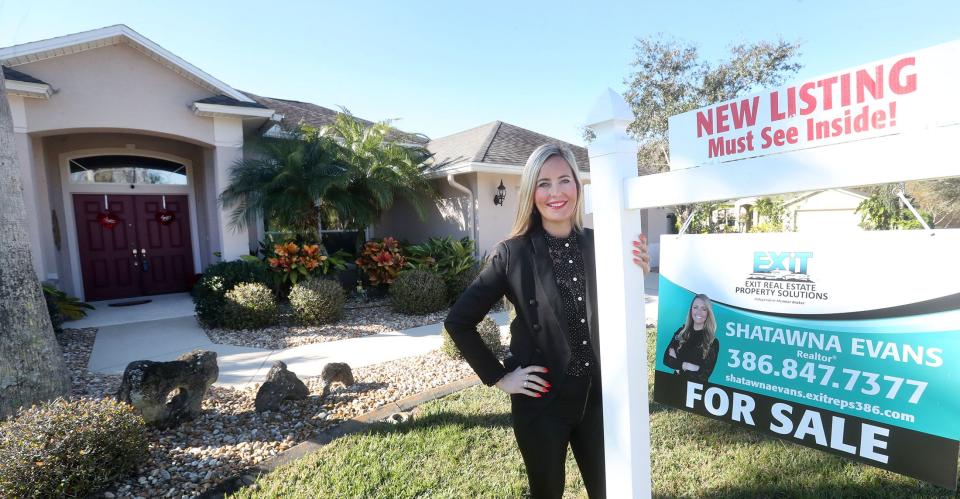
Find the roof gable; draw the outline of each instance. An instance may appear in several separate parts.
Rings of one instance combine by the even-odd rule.
[[[434,154],[434,162],[430,170],[438,171],[450,166],[467,163],[485,163],[493,165],[506,165],[522,167],[532,152],[542,144],[553,143],[566,146],[573,152],[580,171],[589,171],[589,158],[586,148],[572,144],[501,121],[496,121],[430,141],[427,148]]]
[[[38,61],[108,46],[122,44],[133,48],[178,74],[215,94],[221,94],[242,102],[254,102],[250,98],[170,52],[125,25],[115,25],[94,30],[2,48],[0,48],[0,58],[5,65],[13,67]]]
[[[267,97],[245,92],[247,96],[257,103],[274,110],[282,116],[281,125],[286,128],[293,128],[303,123],[317,128],[332,124],[335,120],[339,112],[316,104],[300,101]],[[394,128],[387,138],[395,141],[421,145],[425,145],[428,139],[422,135],[404,132]],[[354,116],[356,120],[365,126],[372,126],[373,122]]]
[[[6,66],[2,66],[3,75],[5,80],[10,81],[18,81],[27,83],[46,84],[46,82]]]

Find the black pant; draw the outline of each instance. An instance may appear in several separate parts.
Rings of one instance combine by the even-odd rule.
[[[590,498],[605,498],[605,484],[602,406],[599,380],[591,377],[579,377],[567,376],[560,390],[546,408],[541,409],[533,416],[516,413],[526,409],[515,408],[513,423],[514,432],[526,467],[532,498],[561,498],[565,482],[565,465],[568,443],[572,449]]]

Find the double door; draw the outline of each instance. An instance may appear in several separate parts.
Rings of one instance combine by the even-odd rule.
[[[187,195],[157,195],[73,194],[74,205],[85,300],[92,301],[188,291],[192,283],[194,271]],[[111,227],[106,217],[115,219],[116,223]]]

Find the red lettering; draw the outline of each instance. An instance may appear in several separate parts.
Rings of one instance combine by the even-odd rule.
[[[832,109],[832,87],[838,80],[837,76],[823,79],[817,82],[817,86],[822,88],[823,103],[822,110],[828,110]]]
[[[841,94],[841,107],[845,107],[850,105],[851,88],[850,81],[850,73],[845,73],[840,76]]]
[[[800,99],[806,107],[800,108],[800,114],[805,115],[813,113],[816,109],[817,103],[816,98],[811,93],[811,92],[815,85],[812,81],[804,84],[800,88]]]
[[[713,108],[707,110],[706,115],[703,111],[698,111],[697,116],[697,134],[698,138],[703,136],[703,134],[712,135],[713,133]]]
[[[917,74],[912,74],[906,75],[906,81],[901,83],[901,72],[907,67],[911,67],[915,66],[915,57],[907,57],[896,62],[891,68],[889,82],[890,88],[893,93],[901,95],[916,91],[917,87]]]
[[[779,110],[779,92],[775,91],[770,93],[771,111],[771,121],[776,121],[784,119],[787,114]]]
[[[759,96],[755,96],[752,100],[744,99],[741,101],[739,106],[735,103],[731,103],[732,115],[735,129],[739,129],[745,126],[753,126],[756,122],[759,99]]]
[[[720,136],[709,140],[708,151],[708,157],[712,158],[724,155],[723,154],[723,138],[724,137]]]
[[[729,126],[725,123],[729,117],[727,113],[729,108],[729,104],[724,104],[716,107],[716,131],[719,133],[723,133],[729,131]]]
[[[790,127],[786,129],[774,129],[768,126],[761,130],[761,135],[762,141],[761,148],[766,149],[773,146],[781,147],[790,144],[797,144],[799,140],[799,131],[797,127]]]
[[[789,87],[788,92],[788,111],[787,109],[788,116],[792,117],[796,116],[797,110],[796,91],[796,87]]]
[[[876,78],[872,78],[870,74],[864,70],[858,70],[856,74],[856,83],[857,103],[864,103],[866,94],[864,90],[869,91],[871,96],[875,99],[879,99],[883,98],[883,65],[877,65],[874,71]]]

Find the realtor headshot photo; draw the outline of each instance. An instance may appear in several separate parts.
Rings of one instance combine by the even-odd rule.
[[[674,370],[675,374],[679,374],[698,381],[706,382],[713,371],[717,359],[719,347],[719,342],[716,338],[716,332],[717,326],[712,304],[709,298],[703,294],[696,294],[688,309],[684,323],[674,334],[663,355],[663,363]]]

